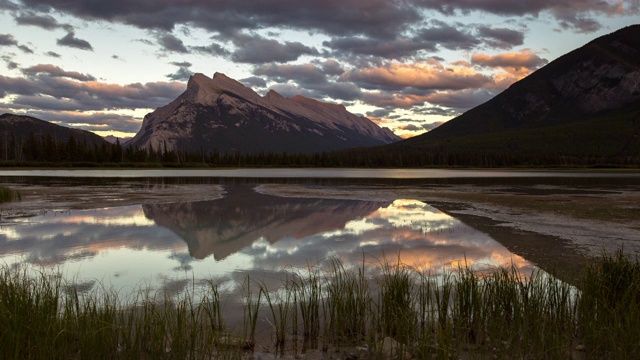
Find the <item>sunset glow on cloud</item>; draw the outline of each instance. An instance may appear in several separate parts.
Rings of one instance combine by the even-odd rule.
[[[190,75],[200,72],[210,76],[215,72],[224,73],[264,95],[271,88],[288,97],[299,94],[319,100],[343,104],[353,113],[373,117],[403,137],[417,135],[485,101],[547,63],[595,38],[640,21],[640,6],[636,0],[542,0],[523,2],[486,0],[474,1],[411,0],[403,1],[372,0],[312,1],[276,0],[272,1],[168,0],[151,2],[117,0],[106,3],[87,1],[0,0],[0,113],[6,112],[31,115],[60,124],[83,128],[101,134],[133,135],[137,132],[146,113],[175,99],[185,88]]]

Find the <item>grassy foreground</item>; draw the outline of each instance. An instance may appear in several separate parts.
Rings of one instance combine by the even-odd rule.
[[[0,203],[13,201],[16,200],[21,200],[21,195],[18,191],[14,191],[4,186],[0,186]]]
[[[290,276],[279,289],[267,289],[265,285],[248,279],[244,283],[243,324],[226,324],[223,296],[214,283],[196,302],[188,295],[175,299],[156,299],[147,295],[125,301],[120,300],[114,292],[104,290],[87,294],[67,285],[55,274],[42,273],[34,277],[25,269],[0,268],[0,358],[5,359],[130,359],[230,359],[250,357],[256,342],[256,323],[265,317],[271,325],[273,347],[277,349],[291,348],[303,343],[303,350],[345,346],[358,346],[358,358],[385,359],[448,359],[453,358],[490,359],[559,359],[586,358],[627,359],[640,357],[640,261],[627,259],[620,253],[603,255],[586,268],[576,288],[543,273],[521,274],[514,268],[500,268],[491,272],[475,273],[468,268],[435,277],[399,263],[382,263],[375,279],[365,278],[364,268],[347,269],[336,259],[325,272],[313,268]]]

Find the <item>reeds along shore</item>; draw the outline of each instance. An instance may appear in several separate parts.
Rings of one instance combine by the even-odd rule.
[[[259,349],[270,348],[274,351],[295,351],[304,359],[305,352],[352,346],[357,357],[371,359],[448,359],[452,358],[493,359],[629,359],[640,357],[640,262],[617,253],[598,257],[586,268],[575,287],[539,271],[524,275],[514,268],[499,268],[489,272],[477,273],[465,267],[443,275],[433,276],[396,262],[380,264],[376,278],[365,277],[365,268],[347,269],[336,259],[328,270],[312,268],[291,274],[278,290],[246,278],[243,285],[243,324],[228,324],[225,318],[224,295],[213,282],[204,294],[198,294],[198,303],[190,293],[177,299],[157,299],[145,294],[123,302],[113,291],[103,290],[85,294],[66,284],[55,274],[43,272],[36,276],[26,269],[1,268],[0,276],[0,359],[114,359],[218,359],[251,357],[256,346],[256,322],[266,318],[271,328],[270,344],[260,344]]]
[[[17,191],[12,190],[4,186],[0,186],[0,203],[13,201],[16,200],[21,200],[21,194]]]

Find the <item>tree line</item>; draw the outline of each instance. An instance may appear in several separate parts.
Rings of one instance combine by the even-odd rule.
[[[79,140],[71,136],[65,141],[55,139],[50,135],[35,136],[33,133],[25,138],[12,136],[0,137],[0,166],[97,166],[147,167],[151,166],[166,167],[367,167],[371,168],[390,167],[591,167],[638,167],[640,163],[640,155],[622,155],[604,157],[596,155],[564,155],[551,152],[520,152],[504,150],[488,151],[470,151],[464,150],[448,151],[442,148],[416,147],[396,147],[392,152],[384,147],[350,149],[331,152],[311,153],[273,153],[267,152],[245,153],[225,153],[215,150],[205,150],[191,151],[167,149],[166,145],[158,149],[148,148],[136,148],[124,145],[118,142],[112,144],[107,142],[89,144],[86,140]]]

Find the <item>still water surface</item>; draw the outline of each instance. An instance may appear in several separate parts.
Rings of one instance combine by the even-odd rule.
[[[477,178],[559,178],[563,177],[582,178],[620,177],[640,179],[640,172],[615,172],[577,171],[541,171],[495,170],[467,170],[445,169],[388,169],[308,168],[261,168],[255,169],[243,168],[239,169],[177,169],[173,170],[159,169],[142,170],[138,169],[130,170],[123,169],[111,170],[98,169],[90,170],[0,170],[0,176],[59,177],[67,178],[72,177],[100,178],[111,177],[125,178],[174,177],[195,177],[218,178],[224,177],[249,178],[352,178],[406,179]]]
[[[20,219],[14,225],[0,228],[0,264],[31,264],[62,272],[67,279],[81,286],[83,290],[111,287],[126,296],[142,288],[163,291],[172,295],[194,290],[210,281],[232,291],[249,275],[253,279],[277,286],[288,273],[312,266],[328,269],[331,259],[338,258],[348,268],[360,267],[364,263],[369,272],[379,270],[382,261],[401,261],[418,269],[435,273],[454,269],[463,263],[478,269],[513,264],[528,274],[534,265],[509,251],[489,236],[442,212],[420,199],[396,199],[392,201],[323,199],[282,197],[257,193],[254,184],[224,184],[225,196],[217,200],[126,206],[100,209],[53,212],[44,215]]]

